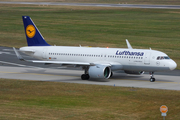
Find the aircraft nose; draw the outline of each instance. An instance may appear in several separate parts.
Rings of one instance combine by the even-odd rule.
[[[175,63],[172,59],[170,63],[169,61],[169,66],[170,70],[174,70],[177,66],[176,61]]]

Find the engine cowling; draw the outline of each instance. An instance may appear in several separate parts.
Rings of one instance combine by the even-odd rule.
[[[131,74],[140,75],[144,73],[144,71],[131,71],[125,70],[123,71],[127,74]]]
[[[108,66],[101,65],[97,65],[95,66],[90,66],[89,70],[88,71],[90,78],[107,79],[111,76],[111,68]]]

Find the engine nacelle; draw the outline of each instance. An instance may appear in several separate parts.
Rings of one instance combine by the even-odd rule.
[[[140,75],[144,73],[144,71],[131,71],[125,70],[123,71],[127,74],[131,74]]]
[[[88,71],[90,78],[94,78],[107,79],[111,76],[111,68],[107,66],[101,65],[98,65],[94,66],[90,66]]]

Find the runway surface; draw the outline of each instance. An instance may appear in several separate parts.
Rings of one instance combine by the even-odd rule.
[[[2,4],[20,4],[35,5],[54,5],[69,6],[87,6],[102,7],[117,7],[132,8],[151,8],[155,9],[153,8],[160,9],[180,9],[180,5],[150,5],[134,4],[108,4],[92,3],[69,3],[53,2],[0,2]]]
[[[98,85],[119,86],[127,87],[148,88],[159,89],[176,90],[180,90],[180,70],[177,70],[165,72],[159,72],[155,73],[156,81],[157,82],[149,82],[149,77],[148,73],[141,75],[130,75],[120,72],[115,72],[112,78],[107,80],[81,80],[80,77],[83,72],[81,69],[77,69],[73,68],[71,69],[68,68],[55,65],[50,65],[36,64],[24,62],[17,59],[15,54],[12,48],[2,47],[0,47],[0,78],[14,79],[29,80],[43,81],[64,82],[70,83],[91,84]],[[21,54],[27,59],[33,59],[28,56]]]

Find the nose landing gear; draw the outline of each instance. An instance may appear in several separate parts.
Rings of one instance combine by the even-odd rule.
[[[150,79],[149,78],[150,82],[155,82],[154,73],[155,72],[149,72],[151,78]]]

